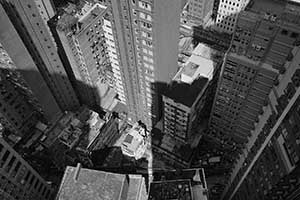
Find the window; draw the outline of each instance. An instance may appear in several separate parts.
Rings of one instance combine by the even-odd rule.
[[[299,34],[299,33],[292,32],[291,35],[292,38],[298,38]]]
[[[146,17],[145,13],[140,12],[140,18],[145,19],[146,19]]]
[[[7,159],[10,153],[8,150],[7,150],[0,161],[0,167],[4,167],[3,166]]]
[[[10,160],[5,169],[6,172],[9,172],[16,159],[16,158],[14,155]]]
[[[142,1],[139,1],[139,7],[148,11],[151,11],[151,7],[150,4],[147,3]]]
[[[287,35],[288,33],[288,31],[284,29],[282,29],[281,34],[283,35]]]
[[[145,62],[144,63],[144,67],[146,68],[150,68],[148,69],[154,70],[154,69],[153,65],[149,64]]]
[[[137,12],[134,8],[133,11],[133,15],[135,15],[136,17],[137,13]]]

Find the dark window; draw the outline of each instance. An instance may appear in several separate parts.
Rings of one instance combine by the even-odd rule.
[[[7,150],[3,156],[1,161],[0,159],[0,167],[2,167],[6,161],[10,153],[8,150]]]
[[[282,36],[283,35],[287,35],[288,33],[288,31],[284,29],[281,31]]]
[[[292,38],[298,38],[299,34],[299,33],[292,32],[291,35]]]

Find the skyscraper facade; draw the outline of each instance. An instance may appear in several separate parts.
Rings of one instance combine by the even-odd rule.
[[[31,128],[35,125],[42,115],[38,105],[35,104],[35,100],[28,93],[26,88],[18,82],[16,75],[9,69],[0,69],[0,124],[10,133],[2,136],[9,137],[10,134],[15,136],[15,138],[10,138],[16,142],[22,137],[28,133]]]
[[[286,63],[287,71],[280,77],[282,81],[277,85],[269,95],[269,103],[264,109],[264,113],[260,118],[246,147],[244,152],[237,161],[232,171],[230,180],[223,194],[223,199],[232,199],[236,200],[249,199],[292,199],[299,194],[300,183],[299,172],[300,144],[299,125],[299,108],[300,102],[299,93],[300,51],[299,46],[294,48],[293,53],[294,57],[293,61]]]
[[[100,105],[101,90],[106,90],[108,86],[113,87],[113,74],[106,48],[107,46],[103,28],[104,24],[104,17],[106,13],[106,7],[99,4],[86,3],[81,7],[75,8],[76,12],[72,13],[68,13],[67,11],[59,17],[56,27],[58,35],[69,61],[76,80],[76,85],[81,101],[86,105],[93,108],[99,107]],[[75,6],[71,3],[70,7]]]
[[[288,195],[292,194],[298,190],[299,181],[296,175],[299,171],[297,164],[299,157],[299,135],[297,130],[299,98],[299,41],[300,27],[299,18],[300,14],[299,10],[300,6],[296,2],[270,1],[255,1],[247,6],[246,10],[239,13],[231,47],[226,55],[210,121],[211,135],[234,147],[239,154],[234,157],[234,161],[227,180],[227,185],[223,193],[222,199],[289,199]]]
[[[191,0],[189,1],[188,10],[188,14],[194,22],[198,25],[204,25],[208,22],[211,17],[213,10],[214,5],[214,1],[210,0]]]
[[[6,54],[9,59],[11,63],[6,65],[1,64],[1,70],[16,71],[20,74],[24,81],[24,82],[28,87],[32,94],[37,100],[39,105],[46,120],[50,122],[54,120],[61,114],[61,110],[58,105],[49,87],[43,77],[39,72],[38,63],[37,64],[24,44],[20,36],[11,21],[1,4],[0,8],[1,16],[0,36],[1,44],[3,49],[2,56]]]
[[[239,12],[243,10],[247,4],[248,4],[249,0],[220,0],[219,2],[216,20],[216,24],[215,29],[218,31],[227,33],[231,34],[235,31],[234,30],[235,25]]]
[[[286,69],[284,65],[286,61],[291,59],[291,53],[298,34],[296,31],[298,24],[291,24],[289,27],[282,23],[275,23],[279,20],[272,14],[263,13],[263,8],[261,13],[256,13],[250,9],[240,13],[230,50],[227,54],[225,59],[210,121],[210,125],[215,132],[216,137],[231,141],[231,143],[236,143],[245,144],[250,136],[255,124],[259,121],[259,116],[264,113],[263,108],[268,102],[268,96],[271,91],[273,86],[279,81],[278,76],[285,73]],[[274,10],[285,9],[284,4],[280,3],[272,3]],[[257,9],[254,3],[253,8]]]
[[[36,4],[40,14],[44,21],[46,22],[50,19],[55,15],[55,9],[54,4],[52,0],[35,0],[35,4]]]
[[[38,70],[37,73],[40,73],[50,90],[61,110],[70,110],[75,109],[79,106],[79,102],[72,86],[69,80],[61,60],[57,52],[57,47],[44,18],[40,14],[39,6],[34,0],[18,1],[9,1],[3,0],[1,3],[6,13],[17,32],[18,36],[22,41],[28,51]],[[10,53],[10,49],[15,47],[3,44],[4,48]],[[20,67],[14,57],[12,52],[11,56],[17,67]],[[37,81],[36,85],[40,85]],[[2,30],[5,32],[8,30]]]
[[[0,182],[0,198],[3,200],[32,200],[36,199],[45,200],[49,200],[54,198],[53,194],[53,190],[51,187],[20,155],[1,138],[0,139],[0,166],[1,170],[0,173],[1,177]]]
[[[161,116],[159,109],[161,102],[159,95],[159,84],[166,84],[173,78],[177,70],[178,43],[179,35],[179,21],[181,6],[180,0],[160,0],[146,1],[134,0],[128,1],[123,0],[119,1],[113,0],[111,2],[101,1],[97,1],[106,5],[111,9],[113,32],[117,40],[117,52],[119,56],[119,63],[121,67],[121,74],[126,98],[126,102],[129,112],[129,117],[131,121],[142,120],[150,128]]]

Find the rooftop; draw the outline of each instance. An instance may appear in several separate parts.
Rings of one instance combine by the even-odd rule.
[[[191,184],[189,180],[178,180],[174,181],[164,181],[152,182],[150,185],[149,200],[155,200],[159,199],[164,200],[172,200],[176,199],[181,200],[191,200],[193,199],[191,189]]]
[[[50,147],[57,139],[58,137],[63,131],[66,128],[67,124],[71,122],[71,121],[74,117],[74,113],[69,112],[61,116],[61,117],[55,124],[47,128],[45,137],[42,137],[42,142],[46,147]]]
[[[279,22],[279,24],[282,24],[282,21],[294,24],[300,24],[299,18],[300,12],[300,1],[298,0],[277,1],[273,0],[251,0],[244,10],[247,12],[241,12],[241,14],[245,15],[258,14],[265,19],[274,22]]]
[[[87,125],[89,126],[88,130],[83,137],[82,136],[78,146],[84,149],[86,149],[90,147],[91,145],[101,133],[101,130],[104,125],[105,125],[106,121],[100,118],[98,114],[95,112],[91,112],[93,113],[87,121]]]
[[[153,177],[153,181],[150,185],[149,200],[156,199],[160,199],[167,200],[171,199],[186,200],[190,199],[201,200],[207,200],[207,186],[205,178],[204,170],[201,168],[197,168],[193,169],[173,170],[168,171],[154,172]]]
[[[101,130],[105,125],[112,117],[111,113],[107,112],[106,115],[101,116],[97,113],[85,107],[81,107],[76,113],[70,112],[65,113],[54,125],[46,129],[46,135],[43,137],[42,142],[46,147],[50,147],[57,139],[63,143],[71,148],[75,145],[80,148],[85,150],[89,148],[94,142],[98,138],[103,136]]]
[[[176,74],[174,78],[175,80],[179,80],[186,83],[191,83],[197,78],[200,76],[208,78],[210,80],[212,79],[214,70],[216,64],[215,59],[215,57],[218,53],[218,51],[204,44],[200,43],[199,43],[195,49],[193,50],[192,54],[183,66],[180,71]]]
[[[57,200],[124,200],[131,200],[146,199],[145,186],[143,177],[139,175],[126,175],[88,169],[81,168],[80,164],[76,167],[68,166],[65,171],[57,196]]]
[[[78,7],[74,6],[74,4],[68,4],[68,6],[64,9],[64,13],[60,16],[59,15],[57,25],[58,29],[63,31],[68,32],[77,28],[77,32],[79,32],[84,29],[88,26],[99,16],[103,15],[106,11],[106,7],[101,5],[101,4],[96,3],[94,5],[88,2],[83,3],[85,4],[80,4]]]
[[[282,16],[280,15],[284,12],[285,4],[286,6],[286,1],[282,1],[266,0],[251,0],[248,4],[246,8],[247,11],[250,11],[258,13],[263,13],[263,14],[267,12],[271,14],[276,14],[276,16]]]
[[[115,200],[120,199],[121,194],[125,180],[125,175],[110,173],[99,171],[87,169],[82,169],[68,166],[65,171],[65,173],[57,196],[59,200],[93,200],[113,199]]]
[[[202,77],[197,78],[199,79],[194,80],[192,84],[190,84],[182,82],[172,81],[170,85],[166,86],[166,87],[163,91],[163,95],[174,100],[174,101],[182,104],[188,106],[186,107],[191,107],[201,92],[205,90],[208,84],[209,80],[208,78]]]
[[[116,146],[120,146],[121,147],[124,154],[126,155],[136,157],[134,158],[138,159],[142,156],[145,149],[145,144],[146,146],[145,140],[146,132],[145,128],[140,125],[137,122],[127,133],[122,135],[118,141],[117,140]]]

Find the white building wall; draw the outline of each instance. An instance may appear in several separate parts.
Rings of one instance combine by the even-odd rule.
[[[115,81],[115,89],[119,96],[119,98],[123,104],[126,104],[125,92],[124,89],[123,82],[120,70],[120,66],[116,50],[115,40],[113,36],[112,26],[111,22],[105,19],[104,20],[104,24],[103,26],[104,34],[107,46],[107,50],[112,67],[114,77]]]
[[[238,13],[242,10],[243,10],[249,1],[250,0],[220,0],[217,17],[216,21],[216,25],[215,29],[218,31],[228,33],[230,34],[234,32],[234,28],[237,20]]]

